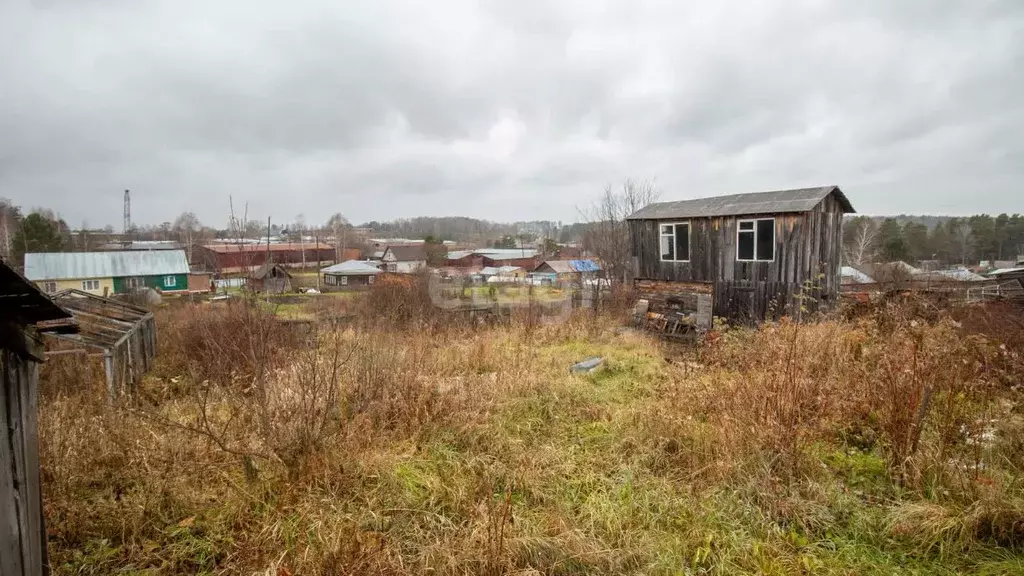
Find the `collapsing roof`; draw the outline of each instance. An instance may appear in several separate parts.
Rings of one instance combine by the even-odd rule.
[[[156,328],[153,314],[142,308],[117,300],[102,297],[78,290],[64,290],[53,295],[54,302],[70,312],[77,324],[78,334],[56,336],[61,339],[103,350],[108,389],[108,393],[113,399],[129,386],[134,387],[151,365],[156,356]]]
[[[285,277],[292,278],[291,274],[283,267],[281,265],[270,262],[266,262],[251,274],[251,278],[257,280],[266,278],[267,276],[276,277]]]
[[[50,253],[29,253],[25,255],[25,276],[32,281],[99,278],[149,276],[180,274],[187,274],[190,270],[184,250],[156,250],[148,251]]]
[[[821,187],[739,194],[650,204],[626,218],[631,220],[646,219],[690,218],[787,213],[800,213],[810,211],[829,195],[834,193],[845,214],[856,212],[838,185]]]

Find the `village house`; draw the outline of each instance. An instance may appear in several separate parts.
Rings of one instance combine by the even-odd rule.
[[[591,260],[582,259],[584,260],[546,260],[536,267],[533,271],[533,275],[559,282],[579,282],[585,275],[596,276],[601,270],[599,266]]]
[[[447,266],[458,268],[496,267],[507,266],[521,267],[528,271],[536,267],[538,251],[533,249],[513,249],[485,248],[468,250],[450,251],[447,257]]]
[[[156,251],[129,251],[50,253],[30,253],[25,255],[25,276],[46,292],[53,293],[66,289],[76,289],[96,295],[127,293],[137,288],[147,287],[166,292],[184,292],[189,290],[189,265],[183,250],[160,250]]]
[[[321,269],[324,287],[337,289],[367,287],[373,284],[376,276],[381,273],[376,263],[356,260],[350,260]]]
[[[426,251],[423,244],[416,244],[413,245],[389,246],[384,252],[381,259],[384,268],[387,272],[398,273],[414,273],[427,267]]]
[[[714,315],[741,322],[754,322],[834,304],[839,295],[843,214],[854,213],[852,205],[838,186],[821,187],[734,195],[650,204],[628,217],[635,288],[653,309],[686,309],[695,307],[700,294],[710,296]]]

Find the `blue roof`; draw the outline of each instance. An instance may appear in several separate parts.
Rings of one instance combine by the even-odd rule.
[[[570,267],[577,272],[596,272],[600,270],[600,268],[594,261],[587,259],[583,260],[569,260]]]

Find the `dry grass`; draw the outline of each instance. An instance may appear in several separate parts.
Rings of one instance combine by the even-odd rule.
[[[377,304],[355,303],[358,321],[348,328],[281,322],[261,306],[196,306],[160,311],[160,359],[133,405],[113,407],[87,385],[44,394],[40,426],[51,559],[56,573],[468,574],[1003,573],[1021,572],[1024,549],[1020,392],[1004,383],[1021,375],[1012,361],[1014,332],[987,335],[965,320],[913,318],[898,307],[852,321],[776,325],[713,334],[699,349],[669,349],[644,335],[619,330],[609,314],[582,313],[553,325],[527,309],[497,325],[479,326],[444,318],[418,300],[418,284],[382,285]],[[605,368],[588,376],[568,373],[569,364],[595,354],[608,359]],[[52,390],[72,369],[48,365],[43,386]]]

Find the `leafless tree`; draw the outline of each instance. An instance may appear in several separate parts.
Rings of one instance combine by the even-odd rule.
[[[174,221],[173,228],[178,236],[179,241],[184,245],[187,251],[189,263],[193,261],[193,247],[199,234],[202,230],[202,226],[197,216],[192,212],[184,212]]]
[[[13,250],[13,244],[20,218],[20,209],[12,204],[9,200],[0,198],[0,260],[9,261],[11,258]]]
[[[602,196],[590,208],[580,210],[588,225],[584,238],[584,244],[601,262],[611,281],[627,281],[630,268],[631,248],[626,218],[643,207],[656,201],[660,195],[654,180],[626,178],[617,192],[610,184],[606,186]]]
[[[851,266],[858,267],[863,265],[872,263],[876,257],[877,247],[878,229],[876,224],[867,218],[860,221],[854,236],[852,244],[846,247],[845,252],[845,262]]]
[[[334,213],[327,221],[325,227],[326,231],[333,236],[335,248],[335,262],[341,262],[344,258],[345,250],[348,244],[348,235],[351,225],[348,219],[340,213]]]

